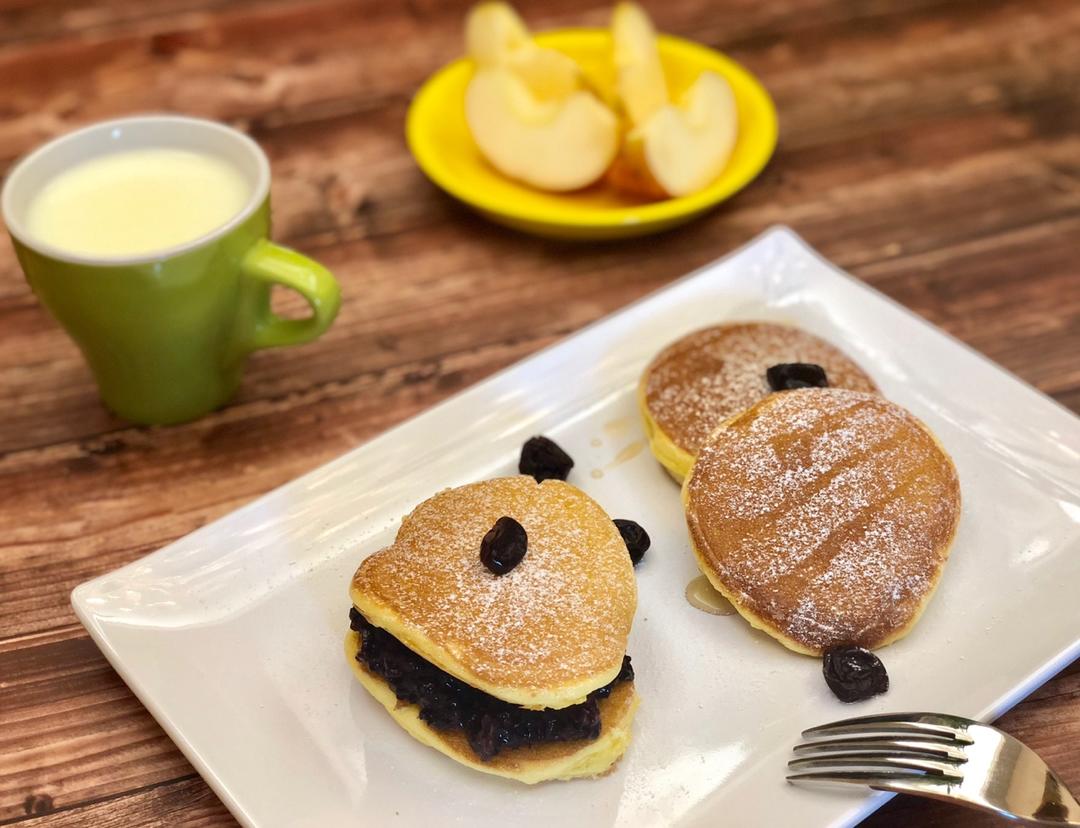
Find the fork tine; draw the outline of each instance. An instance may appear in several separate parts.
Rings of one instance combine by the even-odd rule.
[[[789,774],[786,778],[789,783],[817,783],[848,784],[871,787],[879,790],[926,795],[940,796],[947,795],[955,783],[942,777],[930,776],[904,772],[893,773],[871,772],[836,772],[806,771]]]
[[[961,747],[931,738],[915,736],[899,739],[870,736],[857,736],[844,738],[815,740],[797,744],[792,748],[796,754],[822,756],[834,753],[856,753],[864,755],[906,755],[957,760],[959,762],[966,761],[966,755]]]
[[[856,725],[894,725],[901,724],[922,726],[922,732],[953,736],[963,733],[968,724],[978,724],[970,720],[938,713],[920,712],[902,712],[887,714],[879,714],[848,718],[808,729],[804,734],[811,734],[828,731],[834,728]]]
[[[901,770],[919,771],[936,776],[952,778],[958,782],[962,777],[962,773],[956,763],[947,760],[943,761],[912,757],[890,756],[868,757],[864,754],[844,754],[824,757],[801,757],[789,761],[788,768],[796,771],[829,770],[840,773],[869,771],[882,772]]]
[[[807,729],[801,733],[805,740],[825,739],[833,736],[881,734],[903,736],[916,734],[926,736],[934,736],[944,740],[948,740],[970,745],[973,741],[964,733],[949,726],[932,723],[898,719],[891,717],[865,717],[865,720],[846,720]]]

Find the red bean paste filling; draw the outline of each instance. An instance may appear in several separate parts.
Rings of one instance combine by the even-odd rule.
[[[503,751],[523,746],[553,742],[596,739],[602,730],[598,700],[608,697],[614,686],[620,682],[633,681],[634,675],[629,656],[624,656],[621,670],[612,682],[590,693],[583,703],[559,709],[531,710],[500,700],[473,687],[443,671],[408,648],[387,632],[371,624],[354,608],[350,608],[350,628],[360,634],[361,642],[356,658],[368,671],[384,679],[399,701],[419,706],[419,718],[436,730],[463,732],[471,748],[481,760],[488,761]]]

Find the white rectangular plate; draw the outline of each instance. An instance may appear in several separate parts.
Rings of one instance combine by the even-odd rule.
[[[431,825],[718,825],[849,825],[876,808],[885,796],[800,789],[784,783],[785,762],[801,728],[851,715],[912,710],[942,711],[984,719],[998,715],[1080,654],[1076,585],[1080,577],[1080,420],[972,351],[831,266],[783,227],[726,257],[150,556],[75,589],[75,611],[113,665],[241,822],[248,826]],[[838,703],[825,687],[818,660],[792,654],[736,617],[709,616],[687,605],[683,589],[695,574],[676,486],[650,457],[636,416],[634,386],[646,362],[666,343],[698,326],[734,319],[772,319],[799,324],[844,348],[871,373],[885,394],[927,422],[956,460],[965,500],[959,533],[938,592],[913,634],[882,652],[893,683],[888,693],[853,707]],[[537,432],[553,436],[577,461],[571,478],[615,516],[636,519],[650,532],[654,543],[638,571],[639,605],[630,644],[642,702],[632,745],[613,773],[601,779],[527,787],[470,771],[412,740],[354,680],[342,652],[350,576],[362,558],[388,544],[401,516],[440,488],[514,472],[520,444]]]

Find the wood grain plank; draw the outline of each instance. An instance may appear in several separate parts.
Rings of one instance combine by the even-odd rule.
[[[67,628],[0,646],[0,753],[4,758],[0,782],[0,822],[128,790],[191,773],[190,766],[106,662],[80,626]]]
[[[50,135],[97,117],[150,108],[164,108],[263,126],[353,112],[357,117],[390,99],[405,100],[429,72],[461,51],[460,9],[436,4],[424,13],[400,14],[394,4],[324,0],[302,5],[273,4],[197,18],[175,28],[126,33],[112,37],[59,39],[0,52],[0,80],[11,92],[6,108],[10,116],[0,126],[0,158],[11,158]],[[812,114],[819,129],[873,129],[882,113],[892,118],[899,111],[941,111],[955,107],[958,95],[970,105],[1026,96],[1076,63],[1074,36],[1080,23],[1080,12],[1068,0],[1029,0],[1032,25],[1015,26],[1016,5],[994,3],[934,6],[873,18],[848,20],[848,25],[798,31],[799,37],[782,38],[807,19],[829,20],[844,4],[823,1],[799,5],[802,14],[791,15],[788,4],[766,3],[746,20],[706,13],[704,1],[657,8],[660,25],[719,47],[733,43],[732,53],[760,73],[782,106],[785,120],[796,125]],[[607,10],[563,2],[533,16],[540,27],[575,21],[603,23]],[[768,41],[756,34],[767,20],[794,18]],[[824,106],[833,108],[833,118],[820,118]],[[718,28],[701,27],[704,17]],[[823,7],[833,12],[815,19]]]
[[[248,15],[258,6],[308,6],[314,15],[319,13],[319,5],[288,0],[0,0],[0,43],[25,44],[48,39],[53,41],[72,35],[84,37],[89,33],[116,33],[146,27],[149,19],[154,27],[175,27],[192,18],[192,12],[208,12],[201,20],[215,20],[225,12],[243,8]],[[796,4],[771,0],[752,2],[734,1],[708,9],[710,22],[745,39],[765,34],[773,37],[777,31],[797,31],[808,26],[820,26],[827,21],[848,22],[854,19],[867,20],[941,4],[942,0],[873,0],[855,5],[843,0],[804,0]],[[599,26],[606,21],[607,7],[599,4],[584,8],[567,1],[527,0],[514,4],[534,28],[541,29],[561,25],[581,25],[583,14]],[[447,19],[458,23],[474,0],[412,0],[402,11],[429,21]],[[700,24],[704,4],[670,4],[651,10],[665,30],[674,31]],[[329,8],[356,7],[364,0],[351,0]]]
[[[76,807],[60,808],[46,798],[28,801],[27,808],[41,808],[22,819],[4,824],[17,824],[22,828],[39,828],[43,826],[70,828],[219,828],[238,825],[219,800],[197,776],[189,775],[184,777],[139,789],[127,794],[96,800]]]
[[[153,20],[160,25],[190,18],[195,13],[212,12],[227,7],[236,8],[245,2],[249,5],[264,4],[275,0],[115,0],[105,3],[94,0],[0,0],[0,48],[5,44],[24,44],[75,34],[99,33],[137,27]]]

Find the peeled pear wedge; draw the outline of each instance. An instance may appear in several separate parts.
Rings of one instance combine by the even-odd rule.
[[[657,33],[649,17],[640,6],[632,2],[619,2],[613,11],[611,25],[617,96],[630,123],[636,126],[644,123],[659,109],[669,102],[669,94],[657,44]]]
[[[738,123],[735,96],[728,82],[716,72],[705,70],[677,101],[671,102],[657,43],[657,32],[646,12],[635,3],[624,0],[615,7],[611,23],[617,94],[620,108],[628,123],[621,150],[608,175],[611,184],[624,192],[655,199],[687,195],[702,190],[713,182],[727,164],[737,139]]]
[[[704,189],[718,177],[728,163],[738,136],[738,119],[735,95],[729,83],[717,73],[705,70],[675,105],[668,104],[659,109],[642,124],[633,128],[625,137],[622,161],[637,172],[648,186],[655,184],[659,191],[672,197],[688,195]]]
[[[506,2],[483,2],[472,9],[466,23],[466,47],[477,68],[467,88],[465,99],[466,121],[477,145],[491,164],[503,174],[545,191],[566,191],[580,189],[601,178],[618,151],[618,123],[613,113],[587,88],[578,65],[565,54],[536,45],[521,18]]]
[[[581,72],[573,59],[555,50],[541,47],[535,43],[521,18],[509,4],[502,2],[485,2],[473,7],[466,20],[466,51],[479,68],[506,67],[522,78],[536,96],[546,101],[567,97],[581,85]]]
[[[507,67],[478,68],[466,89],[465,110],[467,124],[482,154],[503,174],[542,190],[561,192],[579,189],[595,182],[604,174],[618,151],[618,125],[614,114],[589,92],[580,89],[558,100],[547,100],[537,95],[523,78]]]

